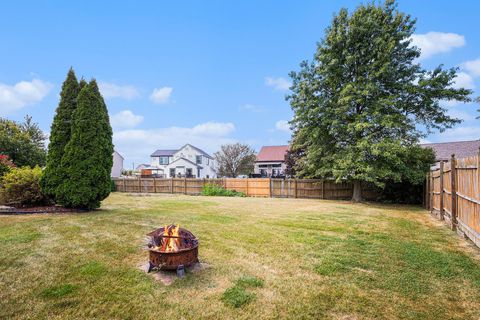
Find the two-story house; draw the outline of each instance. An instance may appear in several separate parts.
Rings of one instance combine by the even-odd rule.
[[[167,178],[176,177],[205,178],[217,178],[217,171],[215,159],[202,150],[190,144],[187,144],[177,150],[156,150],[151,156],[151,165],[154,173]]]
[[[285,177],[286,162],[285,164],[287,153],[290,147],[287,145],[282,145],[280,146],[263,146],[257,156],[254,167],[254,173],[263,177]]]

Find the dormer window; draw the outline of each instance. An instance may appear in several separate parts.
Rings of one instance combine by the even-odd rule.
[[[165,165],[169,164],[169,157],[167,156],[160,156],[159,159],[159,164],[161,165]]]
[[[201,155],[197,155],[196,158],[196,164],[201,164],[202,162],[202,156]]]

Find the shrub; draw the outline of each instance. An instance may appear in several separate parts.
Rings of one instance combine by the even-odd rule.
[[[42,193],[40,185],[40,180],[42,173],[41,168],[37,166],[34,168],[25,167],[21,168],[14,168],[3,176],[0,191],[0,202],[7,205],[22,206],[28,206],[44,204],[48,201],[43,193]]]
[[[11,171],[12,168],[15,168],[15,166],[13,162],[10,159],[8,155],[4,155],[0,154],[0,177]]]
[[[203,187],[202,191],[202,195],[207,196],[223,196],[234,197],[236,196],[241,197],[245,197],[244,193],[226,189],[221,186],[214,184],[207,184]]]

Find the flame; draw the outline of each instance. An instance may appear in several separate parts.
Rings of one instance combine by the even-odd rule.
[[[180,227],[172,224],[173,225],[166,226],[164,227],[162,244],[160,250],[160,251],[165,252],[177,252],[179,249],[180,244],[179,231]]]

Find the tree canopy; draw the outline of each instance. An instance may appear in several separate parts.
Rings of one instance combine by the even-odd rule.
[[[83,86],[78,96],[77,107],[74,112],[70,141],[67,143],[61,165],[64,169],[68,178],[63,181],[57,189],[56,196],[57,201],[64,206],[91,209],[98,208],[101,201],[109,195],[111,188],[111,181],[110,174],[112,166],[112,155],[113,151],[112,132],[105,103],[98,89],[97,83],[93,80],[88,84]]]
[[[458,69],[445,69],[441,66],[428,70],[423,69],[418,62],[420,50],[411,44],[411,37],[415,30],[415,19],[399,11],[393,0],[377,5],[373,3],[359,6],[351,15],[345,8],[336,15],[319,43],[312,62],[302,61],[300,71],[290,73],[293,81],[292,92],[288,99],[294,112],[292,147],[295,153],[300,155],[295,169],[300,176],[330,178],[340,181],[351,181],[354,185],[354,200],[361,200],[361,182],[368,182],[383,187],[386,181],[421,183],[430,163],[434,161],[432,150],[419,147],[418,140],[434,130],[446,130],[461,121],[450,117],[440,103],[445,100],[470,101],[471,91],[463,88],[458,89],[453,86]]]
[[[256,157],[255,152],[249,145],[238,143],[233,144],[228,144],[222,145],[219,151],[214,154],[216,160],[217,160],[219,167],[219,176],[230,177],[234,178],[239,175],[243,174],[247,175],[253,172],[254,164]]]
[[[50,141],[48,148],[47,162],[41,181],[43,192],[51,198],[55,198],[57,188],[65,178],[67,179],[66,173],[61,164],[65,148],[71,137],[71,129],[73,121],[73,114],[77,106],[77,99],[80,89],[80,87],[73,69],[71,68],[68,73],[61,90],[60,97],[60,101],[58,106],[51,126]]]
[[[21,123],[6,119],[0,117],[0,154],[7,155],[9,158],[16,166],[21,167],[25,166],[34,167],[37,165],[42,166],[45,164],[46,154],[44,143],[46,136],[40,129],[37,124],[33,122],[31,117],[27,115],[25,118],[25,122]]]

